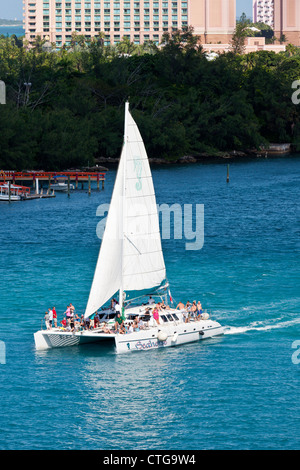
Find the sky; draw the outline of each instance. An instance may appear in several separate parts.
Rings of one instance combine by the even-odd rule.
[[[5,19],[16,19],[21,20],[23,12],[22,7],[23,5],[22,0],[0,0],[0,18]],[[237,4],[237,17],[240,17],[243,12],[245,12],[247,16],[252,16],[252,0],[236,0]]]

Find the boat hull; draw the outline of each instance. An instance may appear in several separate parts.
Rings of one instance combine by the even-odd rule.
[[[87,331],[73,333],[71,332],[62,332],[54,329],[52,330],[41,330],[35,333],[34,336],[36,350],[43,350],[55,348],[67,347],[99,342],[100,343],[110,341],[115,345],[114,339],[114,335],[97,334],[93,332],[85,332]]]
[[[217,322],[209,320],[207,321],[191,322],[191,323],[168,326],[164,326],[147,330],[142,330],[130,335],[118,335],[116,338],[116,347],[117,353],[125,353],[135,351],[145,351],[159,348],[172,347],[194,342],[216,336],[224,335],[223,327]],[[161,332],[164,334],[165,338],[160,339],[159,333]]]
[[[0,201],[6,201],[4,202],[13,201],[20,201],[21,199],[20,195],[10,195],[10,198],[8,194],[1,194],[0,197]]]
[[[117,353],[126,353],[136,351],[145,351],[159,348],[172,347],[222,335],[223,333],[223,327],[217,322],[210,320],[197,321],[185,324],[164,325],[150,328],[123,335],[121,334],[105,334],[100,331],[84,331],[72,333],[58,330],[43,330],[39,331],[34,334],[35,346],[37,350],[43,350],[55,348],[75,346],[92,343],[96,343],[101,346],[105,343],[110,342],[115,348]]]

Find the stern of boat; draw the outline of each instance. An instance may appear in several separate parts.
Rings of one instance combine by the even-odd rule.
[[[35,346],[36,350],[43,350],[48,349],[52,347],[50,343],[47,340],[47,336],[43,334],[43,331],[41,330],[35,333],[34,332],[34,336]]]

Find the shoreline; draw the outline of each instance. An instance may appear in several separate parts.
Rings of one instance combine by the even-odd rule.
[[[203,153],[196,155],[189,155],[172,160],[167,160],[160,158],[149,158],[150,165],[165,166],[204,163],[214,163],[218,164],[242,161],[250,160],[267,159],[278,157],[289,157],[297,154],[297,152],[279,153],[271,153],[267,151],[253,152],[248,152],[232,151],[230,152],[223,152],[213,155]],[[119,162],[119,157],[115,158],[109,158],[101,157],[95,160],[95,164],[102,165],[109,165],[116,166]]]

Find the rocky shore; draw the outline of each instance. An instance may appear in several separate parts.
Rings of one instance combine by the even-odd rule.
[[[152,165],[167,165],[182,164],[205,163],[222,163],[232,161],[236,161],[246,159],[266,158],[271,157],[277,155],[285,155],[290,153],[290,151],[281,153],[273,151],[269,149],[262,149],[258,151],[256,150],[238,151],[218,152],[215,154],[202,153],[195,155],[189,155],[176,159],[170,160],[159,158],[149,158],[149,163]],[[101,157],[95,160],[97,164],[114,165],[118,164],[120,158],[109,158]]]

